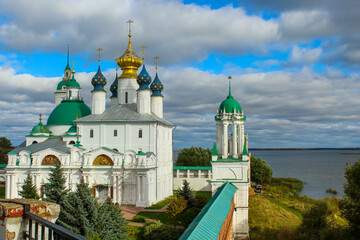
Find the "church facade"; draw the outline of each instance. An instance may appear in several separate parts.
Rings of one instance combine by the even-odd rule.
[[[123,55],[117,59],[117,64],[123,72],[119,77],[116,71],[115,79],[111,85],[111,106],[106,109],[107,92],[103,89],[107,82],[101,71],[100,64],[100,48],[99,52],[99,67],[97,72],[90,82],[93,86],[91,104],[91,109],[86,105],[81,96],[80,85],[76,80],[75,71],[69,67],[69,53],[63,79],[58,83],[55,95],[55,107],[43,125],[41,116],[39,122],[26,137],[25,142],[8,154],[9,160],[6,169],[6,198],[19,198],[18,192],[21,188],[28,173],[32,176],[34,182],[42,195],[48,182],[50,168],[58,162],[63,168],[67,179],[66,186],[73,191],[82,178],[93,190],[93,195],[103,201],[109,197],[115,202],[119,203],[146,207],[163,199],[168,196],[173,194],[173,175],[172,142],[174,125],[163,118],[163,98],[162,94],[163,86],[156,72],[153,82],[145,67],[144,58],[140,59],[133,50],[131,42],[131,31],[129,31],[129,40],[128,47]],[[139,75],[136,71],[143,65]]]

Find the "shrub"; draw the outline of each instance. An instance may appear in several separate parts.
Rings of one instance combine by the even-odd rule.
[[[163,240],[161,239],[168,240],[175,240],[179,238],[181,234],[181,231],[170,225],[164,224],[157,222],[150,222],[145,224],[140,234],[144,240]]]
[[[263,160],[261,158],[257,158],[253,156],[251,156],[250,164],[251,166],[251,181],[262,184],[265,183],[270,183],[272,177],[273,171],[269,165]]]
[[[132,220],[130,221],[134,222],[138,222],[145,223],[146,221],[147,220],[143,217],[139,216],[134,216]]]
[[[327,188],[325,192],[328,193],[335,195],[338,193],[337,190],[331,188]]]

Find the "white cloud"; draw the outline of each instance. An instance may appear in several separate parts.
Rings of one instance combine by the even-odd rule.
[[[314,62],[319,59],[320,55],[321,57],[322,50],[320,47],[311,49],[305,48],[300,48],[299,46],[295,45],[294,44],[290,57],[290,63],[301,63],[303,64],[310,63]]]

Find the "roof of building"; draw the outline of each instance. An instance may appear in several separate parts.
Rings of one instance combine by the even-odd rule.
[[[74,77],[74,73],[72,77],[70,80],[70,81],[67,82],[66,85],[67,88],[80,88],[80,85],[79,84]]]
[[[146,69],[145,64],[143,64],[143,67],[140,73],[137,77],[137,82],[139,85],[138,91],[139,90],[149,90],[149,84],[150,84],[152,80],[150,75],[149,74]]]
[[[101,71],[100,64],[97,72],[92,79],[91,83],[94,87],[95,88],[91,91],[105,91],[104,88],[107,82],[106,78],[104,76]]]
[[[168,125],[173,126],[173,124],[166,120],[158,117],[154,114],[139,114],[137,111],[137,106],[134,102],[133,104],[128,104],[114,105],[101,114],[92,114],[83,118],[76,120],[77,123],[88,122],[100,122],[98,121],[107,122],[105,121],[112,122],[121,122],[125,121],[134,122],[159,122]]]
[[[217,156],[218,154],[218,152],[216,142],[214,142],[212,152],[212,156]]]
[[[153,93],[152,96],[162,96],[161,92],[163,91],[164,87],[162,83],[158,77],[158,76],[157,72],[154,80],[151,84],[150,86],[150,90],[151,89]]]
[[[32,153],[38,152],[43,150],[49,148],[55,149],[61,152],[68,153],[69,155],[70,151],[69,148],[66,147],[66,142],[62,141],[63,140],[59,137],[52,137],[46,140],[46,141],[34,144],[32,144],[28,146],[23,146],[23,144],[22,144],[11,151],[17,153],[18,153],[24,150],[29,151]]]
[[[189,239],[187,240],[196,239],[217,239],[221,228],[230,210],[232,200],[237,188],[229,182],[226,182],[220,187],[214,195],[204,207],[201,211],[184,232],[179,239],[180,240]]]
[[[36,133],[49,133],[50,135],[50,131],[42,124],[41,119],[38,124],[39,125],[34,126],[31,132],[31,134]]]
[[[58,83],[57,88],[57,90],[62,90],[62,88],[65,84],[66,85],[67,82],[66,82],[62,80]]]
[[[212,167],[210,166],[175,166],[174,165],[173,170],[212,170]]]
[[[47,125],[72,125],[72,121],[76,120],[76,115],[78,115],[78,118],[81,118],[90,114],[91,114],[91,109],[81,100],[63,100],[51,113],[47,121]]]
[[[110,87],[110,92],[111,90],[112,96],[109,98],[117,98],[118,92],[118,71],[116,67],[116,74],[114,82],[112,83]]]
[[[242,112],[240,103],[234,99],[232,95],[231,94],[231,85],[229,81],[229,93],[227,99],[224,100],[221,104],[219,108],[219,113],[240,113]]]

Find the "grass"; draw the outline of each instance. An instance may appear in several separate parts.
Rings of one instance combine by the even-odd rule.
[[[137,218],[142,218],[140,217],[147,219],[153,219],[160,220],[160,222],[167,224],[172,224],[173,222],[173,220],[169,218],[166,212],[140,212],[132,219]]]
[[[171,202],[175,197],[175,195],[173,195],[157,203],[145,208],[146,209],[161,209]]]
[[[5,187],[0,187],[0,198],[5,198]]]

